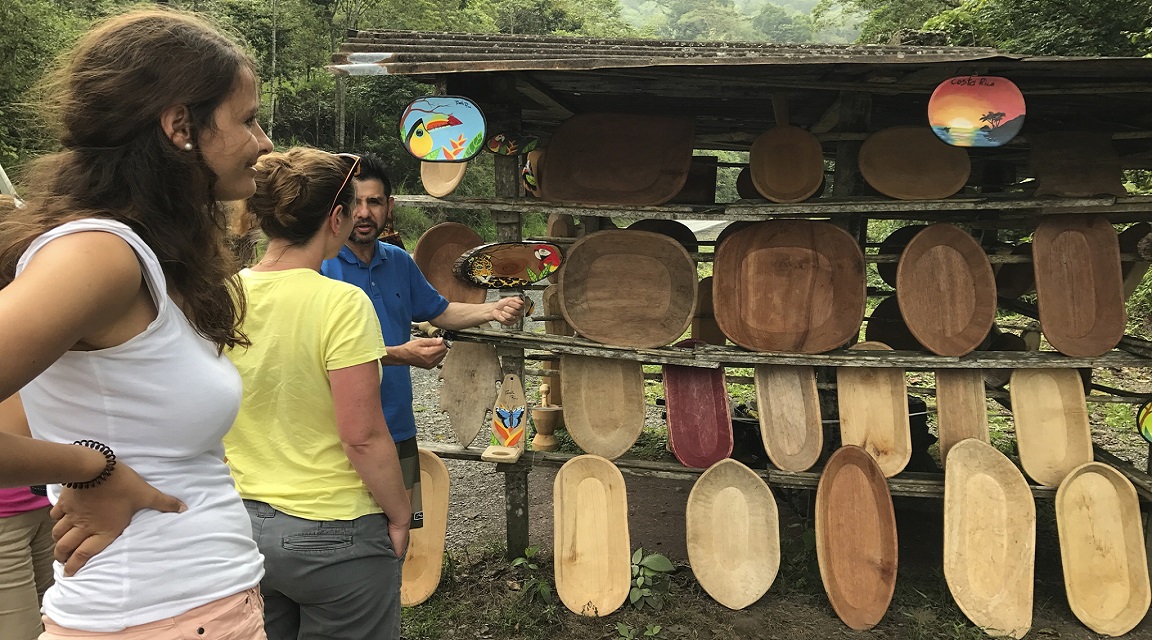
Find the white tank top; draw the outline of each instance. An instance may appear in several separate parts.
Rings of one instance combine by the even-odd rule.
[[[249,518],[223,461],[222,438],[234,421],[241,399],[241,379],[228,359],[217,354],[215,345],[198,334],[168,294],[163,273],[154,252],[126,225],[104,219],[84,219],[64,224],[38,237],[21,258],[16,269],[17,277],[37,251],[56,238],[76,232],[103,231],[118,235],[134,249],[158,310],[156,319],[141,333],[120,345],[95,351],[69,351],[20,391],[34,437],[63,444],[86,438],[103,442],[154,487],[183,501],[190,509],[181,515],[147,510],[137,513],[123,535],[71,577],[64,577],[61,563],[55,563],[55,584],[44,597],[44,613],[62,627],[104,633],[167,618],[257,585],[263,575],[263,559],[252,538]],[[60,487],[51,486],[50,497],[55,503]],[[78,273],[90,267],[77,263]]]

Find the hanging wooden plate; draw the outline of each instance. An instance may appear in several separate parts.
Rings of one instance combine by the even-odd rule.
[[[1030,261],[1026,263],[1005,263],[1001,264],[996,274],[996,290],[999,297],[1010,299],[1014,299],[1031,292],[1035,289],[1035,281],[1033,265]],[[1032,257],[1032,242],[1022,242],[1012,249],[1011,255]]]
[[[864,314],[865,288],[863,255],[855,239],[842,228],[829,223],[801,220],[781,220],[757,223],[732,235],[718,248],[714,265],[714,304],[717,321],[722,331],[735,343],[749,350],[805,353],[821,353],[843,345],[858,332]]]
[[[903,368],[875,367],[842,367],[837,367],[837,390],[842,444],[862,447],[876,459],[885,477],[892,477],[904,469],[911,457],[911,442],[905,374]],[[883,343],[864,342],[853,346],[852,350],[891,350]]]
[[[937,414],[940,458],[946,469],[949,452],[954,445],[967,439],[975,439],[985,443],[989,442],[989,436],[984,379],[981,370],[971,369],[937,369],[935,373],[936,380]]]
[[[1152,225],[1147,222],[1139,222],[1128,227],[1118,235],[1118,243],[1121,254],[1131,254],[1138,253],[1139,243],[1152,232]],[[1129,298],[1141,283],[1150,266],[1150,262],[1143,260],[1121,262],[1121,270],[1125,299]]]
[[[565,319],[578,334],[594,341],[621,347],[650,348],[666,345],[677,340],[689,328],[696,305],[697,272],[695,264],[685,249],[669,237],[651,232],[612,230],[598,232],[585,236],[572,245],[559,278],[561,307]],[[625,280],[628,285],[627,294],[623,295]]]
[[[823,449],[823,432],[814,369],[809,366],[756,365],[754,376],[761,435],[765,450],[773,465],[785,471],[797,472],[806,471],[818,461]]]
[[[486,138],[486,124],[483,114],[477,105],[470,100],[459,96],[421,96],[410,102],[402,113],[399,124],[399,131],[405,150],[418,160],[441,163],[455,163],[470,160],[481,152]]]
[[[633,445],[643,428],[645,417],[645,402],[642,368],[640,362],[563,354],[560,359],[564,402],[564,418],[570,436],[583,451],[604,457],[610,460],[621,456]]]
[[[572,116],[560,125],[548,143],[548,151],[541,164],[549,179],[540,182],[540,196],[548,200],[603,204],[639,205],[659,205],[674,197],[684,186],[691,163],[694,139],[694,123],[691,117],[627,114],[585,113]]]
[[[683,223],[676,220],[650,219],[643,219],[632,223],[627,228],[628,230],[645,231],[666,235],[679,243],[689,252],[698,252],[698,241],[693,231]]]
[[[426,279],[439,293],[451,302],[481,303],[485,301],[487,290],[461,281],[453,275],[452,267],[456,260],[466,251],[483,244],[482,238],[473,230],[465,225],[452,222],[445,222],[432,226],[417,240],[412,257]]]
[[[1105,217],[1097,215],[1049,216],[1038,225],[1034,238],[1033,252],[1039,315],[1042,331],[1052,346],[1065,355],[1077,357],[1093,357],[1102,355],[1115,347],[1123,336],[1127,320],[1121,273],[1117,234]]]
[[[535,242],[508,242],[485,244],[465,251],[453,264],[453,273],[459,279],[470,284],[492,288],[522,287],[541,281],[558,270],[563,260],[563,254],[557,245]]]
[[[1021,638],[1030,630],[1032,619],[1036,516],[1034,500],[1024,477],[1012,462],[992,446],[977,440],[969,439],[956,444],[948,455],[945,480],[944,515],[944,574],[950,590],[958,606],[972,622],[993,637]]]
[[[897,573],[898,550],[896,524],[890,493],[884,477],[872,456],[858,447],[848,445],[837,450],[828,461],[820,477],[816,499],[815,529],[817,558],[824,587],[834,610],[845,624],[858,631],[869,630],[881,620],[889,607],[894,591]]]
[[[669,437],[675,440],[674,455],[685,467],[706,468],[731,455],[733,448],[733,429],[723,367],[714,369],[672,365],[663,365],[663,381]],[[691,347],[701,341],[687,340],[676,343],[680,347]]]
[[[496,385],[501,378],[501,368],[495,345],[457,341],[446,355],[439,376],[444,382],[441,389],[439,405],[442,411],[447,412],[454,433],[462,446],[468,447],[486,424],[485,416],[497,394]]]
[[[497,155],[512,156],[524,155],[536,149],[539,143],[539,139],[533,135],[521,132],[513,133],[499,133],[489,138],[486,143],[485,150]]]
[[[712,275],[701,279],[698,285],[697,304],[691,325],[691,337],[709,344],[724,346],[726,338],[716,322],[713,304],[713,298]]]
[[[519,377],[513,373],[504,376],[492,412],[490,445],[481,453],[481,460],[496,463],[515,463],[525,451],[530,422],[523,385]]]
[[[410,531],[409,543],[402,571],[401,606],[415,606],[425,601],[433,594],[439,583],[443,564],[449,504],[449,472],[443,461],[432,452],[422,449],[419,452],[420,482],[420,494],[423,507],[423,526]]]
[[[994,76],[959,76],[941,82],[934,91],[928,103],[928,119],[934,133],[947,144],[962,147],[999,147],[1011,140],[1018,132],[1024,123],[1026,110],[1024,98],[1018,87],[1010,79]]]
[[[931,128],[922,126],[901,126],[883,130],[868,137],[859,150],[859,168],[866,181],[876,190],[891,197],[904,200],[943,199],[961,190],[969,178],[971,164],[965,148],[949,146],[936,137]]]
[[[886,344],[895,350],[908,351],[919,351],[924,349],[909,329],[900,312],[899,302],[895,296],[889,296],[883,300],[874,308],[869,316],[865,325],[865,340],[871,342],[878,342]]]
[[[554,567],[557,595],[567,608],[577,614],[590,617],[606,616],[620,607],[628,596],[631,580],[631,562],[626,487],[622,473],[609,461],[596,455],[581,455],[571,459],[557,472],[554,483]]]
[[[917,340],[933,353],[943,356],[962,356],[976,349],[985,339],[994,322],[996,310],[996,294],[994,274],[987,256],[982,248],[969,234],[951,224],[934,224],[919,233],[909,243],[901,255],[898,270],[896,291],[902,317]]]
[[[775,126],[759,136],[753,143],[749,151],[749,164],[751,179],[757,190],[762,196],[774,202],[783,203],[801,202],[817,192],[823,180],[823,153],[819,140],[806,130],[791,126]]]
[[[1016,369],[1011,376],[1009,388],[1020,459],[1025,472],[1035,481],[1046,486],[1057,486],[1076,467],[1093,459],[1091,435],[1083,383],[1076,369]]]
[[[877,251],[878,255],[893,255],[900,256],[908,242],[928,225],[914,224],[898,228],[889,234],[880,244]],[[886,284],[893,287],[897,286],[897,278],[898,262],[883,262],[876,264],[877,273]]]
[[[1147,614],[1150,604],[1149,573],[1138,498],[1130,481],[1113,468],[1101,463],[1089,462],[1074,469],[1058,488],[1055,505],[1065,586],[1070,607],[1078,619],[1095,632],[1111,636],[1120,636],[1132,630]]]
[[[695,483],[687,500],[686,513],[687,554],[693,573],[703,589],[720,604],[734,610],[740,610],[756,602],[768,591],[775,579],[780,565],[779,514],[773,494],[762,478],[737,460],[727,459],[710,466]]]
[[[521,181],[526,193],[539,198],[539,186],[542,174],[542,161],[544,149],[535,149],[527,154],[521,172]]]
[[[426,192],[433,197],[441,198],[450,195],[457,187],[464,177],[468,162],[453,163],[435,162],[429,162],[423,161],[421,165],[421,181]]]

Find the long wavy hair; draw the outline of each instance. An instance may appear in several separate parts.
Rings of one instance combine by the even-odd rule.
[[[227,215],[213,194],[216,177],[199,153],[179,150],[164,132],[160,114],[173,105],[185,105],[190,115],[190,132],[198,150],[203,135],[214,130],[214,111],[242,81],[256,82],[256,62],[234,41],[199,16],[170,10],[144,9],[110,18],[86,33],[43,83],[45,115],[57,131],[62,150],[34,161],[26,171],[28,206],[0,221],[0,287],[13,279],[18,259],[37,236],[68,221],[91,217],[117,220],[131,227],[158,256],[171,292],[175,293],[195,330],[222,349],[248,343],[239,327],[244,311],[244,294],[235,279],[236,259],[226,248]]]

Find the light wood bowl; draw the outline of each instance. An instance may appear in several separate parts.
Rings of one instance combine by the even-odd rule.
[[[431,162],[421,161],[421,178],[424,189],[430,196],[441,198],[450,195],[457,187],[464,177],[468,162]]]
[[[419,453],[420,479],[420,494],[423,507],[423,527],[411,530],[407,552],[402,571],[401,606],[414,606],[426,601],[434,592],[440,581],[445,545],[449,503],[449,490],[450,480],[448,470],[443,461],[432,452],[421,449]]]
[[[875,458],[885,477],[892,477],[904,469],[911,457],[911,439],[905,374],[903,368],[873,367],[850,367],[842,366],[837,368],[837,390],[842,444],[861,447]],[[889,350],[883,343],[865,342],[852,346],[853,350]]]
[[[784,471],[797,472],[806,471],[818,461],[823,449],[823,431],[814,370],[811,366],[756,365],[754,375],[761,436],[766,453],[774,465]]]
[[[749,150],[749,168],[751,180],[759,194],[771,201],[781,203],[801,202],[817,192],[823,182],[824,172],[823,152],[819,141],[812,133],[794,126],[775,126],[756,138]]]
[[[561,385],[563,389],[565,421],[569,435],[582,450],[611,460],[623,455],[635,442],[643,428],[645,417],[645,403],[642,368],[640,362],[563,354],[560,360],[562,374]]]
[[[1074,468],[1093,460],[1091,435],[1083,383],[1078,371],[1074,369],[1016,369],[1011,376],[1009,388],[1021,464],[1030,478],[1046,486],[1057,487]]]
[[[940,458],[946,469],[949,452],[953,446],[960,442],[971,438],[985,443],[989,442],[989,433],[984,378],[981,370],[969,369],[938,369],[935,371]]]

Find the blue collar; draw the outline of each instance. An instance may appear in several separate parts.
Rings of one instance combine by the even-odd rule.
[[[355,265],[362,268],[370,268],[377,264],[382,264],[387,258],[386,254],[382,246],[384,244],[377,240],[373,256],[368,265],[365,265],[347,245],[342,246],[337,257],[351,265]]]

